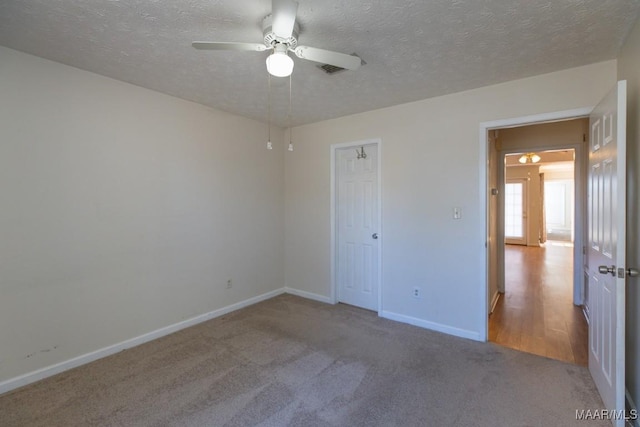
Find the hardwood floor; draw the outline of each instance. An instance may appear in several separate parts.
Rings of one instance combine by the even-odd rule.
[[[588,366],[588,326],[580,307],[574,306],[572,302],[573,284],[572,248],[553,242],[548,242],[541,248],[512,245],[506,245],[505,250],[505,294],[501,296],[489,320],[489,340],[498,344],[518,350],[585,366]]]

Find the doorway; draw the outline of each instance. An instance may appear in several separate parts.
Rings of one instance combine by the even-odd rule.
[[[485,219],[486,241],[485,262],[482,269],[485,276],[485,284],[481,289],[481,296],[487,310],[483,319],[485,323],[484,340],[488,339],[489,314],[493,305],[492,292],[496,285],[496,271],[504,271],[504,262],[493,255],[504,242],[503,228],[494,226],[495,205],[499,194],[492,171],[499,171],[498,162],[504,162],[504,153],[499,154],[495,147],[495,130],[524,125],[589,117],[589,126],[580,143],[571,144],[576,150],[576,198],[574,260],[574,304],[586,304],[591,321],[589,325],[589,369],[608,410],[623,413],[625,406],[625,379],[624,349],[625,313],[624,308],[626,275],[632,269],[625,269],[625,239],[621,238],[609,246],[615,251],[607,252],[604,262],[598,257],[603,251],[602,223],[608,225],[611,237],[625,235],[625,211],[619,206],[624,206],[626,198],[624,173],[626,166],[624,152],[626,144],[626,81],[619,81],[594,108],[584,108],[480,123],[480,164],[485,165],[480,174],[480,188],[487,196],[481,199],[482,215]],[[602,155],[600,149],[606,145],[611,155]],[[616,420],[615,425],[624,425],[623,417]],[[587,196],[589,201],[589,213],[587,225]],[[602,173],[604,163],[608,169],[606,174]],[[545,149],[543,140],[537,149]],[[603,307],[602,300],[606,300],[607,308]],[[585,286],[588,282],[588,293]]]
[[[333,302],[340,302],[381,313],[382,306],[381,289],[381,206],[380,173],[381,161],[379,140],[372,140],[333,145],[331,149],[332,169],[332,210],[332,298]]]
[[[488,182],[489,195],[487,200],[488,258],[487,315],[498,309],[509,311],[511,332],[518,323],[531,326],[535,315],[541,319],[542,325],[552,325],[555,344],[548,347],[558,347],[557,330],[563,330],[565,334],[576,329],[574,325],[584,321],[579,307],[583,304],[584,282],[582,273],[584,236],[586,212],[585,159],[587,135],[590,131],[586,114],[563,118],[559,112],[557,117],[551,117],[547,120],[513,123],[487,130]],[[543,225],[546,216],[541,213],[544,208],[544,176],[559,175],[551,170],[553,165],[570,162],[574,165],[573,205],[567,210],[566,200],[562,205],[565,209],[562,216],[572,215],[571,227],[576,232],[569,232],[576,244],[546,242],[547,227]],[[522,202],[522,218],[516,222],[523,230],[517,241],[506,239],[507,181],[520,179],[522,183],[522,193],[527,192],[526,202]],[[545,319],[543,307],[549,307],[562,300],[559,295],[565,292],[565,318]],[[528,283],[531,288],[513,289],[513,300],[509,300],[509,291],[506,287],[507,273],[516,271],[520,276],[520,282]],[[532,351],[532,343],[542,346],[540,339],[544,335],[536,331],[534,339],[513,346],[519,349]],[[496,340],[495,328],[489,328],[491,320],[487,317],[487,339]],[[571,349],[571,353],[580,353],[572,359],[582,362],[584,351]],[[518,308],[526,308],[521,313],[525,320],[513,320]],[[561,268],[554,266],[560,258],[564,259],[568,268]],[[553,221],[561,215],[554,210]],[[560,283],[565,283],[564,292],[559,289]],[[498,306],[500,300],[512,303]],[[584,335],[580,324],[578,336]],[[520,243],[505,248],[507,243]],[[523,293],[523,289],[533,292],[529,294]],[[579,348],[586,348],[586,340]],[[501,319],[497,313],[492,319]],[[539,306],[538,310],[533,309],[535,303]],[[554,202],[556,209],[560,203]],[[562,321],[564,328],[558,327]],[[548,308],[547,313],[554,312]]]
[[[530,152],[529,146],[524,153],[505,154],[504,193],[504,230],[505,242],[500,253],[504,260],[504,287],[489,319],[489,341],[518,350],[584,366],[588,364],[588,326],[581,307],[573,304],[573,270],[574,266],[573,251],[575,203],[574,191],[575,161],[575,150],[570,148]],[[521,128],[508,133],[504,138],[523,137],[533,129]],[[546,130],[556,131],[552,127]]]

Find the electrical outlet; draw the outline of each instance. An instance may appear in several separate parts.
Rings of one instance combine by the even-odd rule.
[[[420,299],[421,297],[421,288],[419,287],[414,287],[412,292],[412,296],[417,299]]]
[[[226,288],[229,289],[233,288],[232,287],[232,279],[228,279],[227,282]]]

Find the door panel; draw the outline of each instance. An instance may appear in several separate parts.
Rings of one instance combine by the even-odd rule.
[[[378,262],[379,240],[373,236],[379,232],[378,227],[378,149],[377,144],[364,145],[365,158],[359,158],[356,147],[340,149],[336,151],[337,215],[336,221],[337,243],[336,275],[338,296],[338,301],[376,311],[378,307]]]
[[[588,227],[589,239],[586,275],[589,282],[589,368],[607,409],[620,411],[625,409],[624,357],[625,349],[624,335],[625,331],[624,317],[625,297],[625,231],[626,164],[625,160],[626,140],[626,81],[619,82],[614,89],[594,110],[590,118],[590,137],[588,203],[589,221]],[[614,420],[614,425],[624,426],[624,419]],[[610,272],[599,272],[600,266],[610,268]]]

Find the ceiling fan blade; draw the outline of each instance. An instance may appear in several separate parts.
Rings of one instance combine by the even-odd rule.
[[[286,39],[290,38],[293,33],[296,18],[298,3],[293,0],[272,0],[272,31],[279,37]]]
[[[292,51],[300,58],[327,64],[351,70],[357,70],[363,61],[358,57],[354,55],[350,55],[306,46],[298,46]]]
[[[258,43],[247,43],[225,42],[216,42],[198,41],[194,41],[192,44],[193,47],[200,50],[221,50],[244,51],[264,51],[268,49],[266,45]]]

